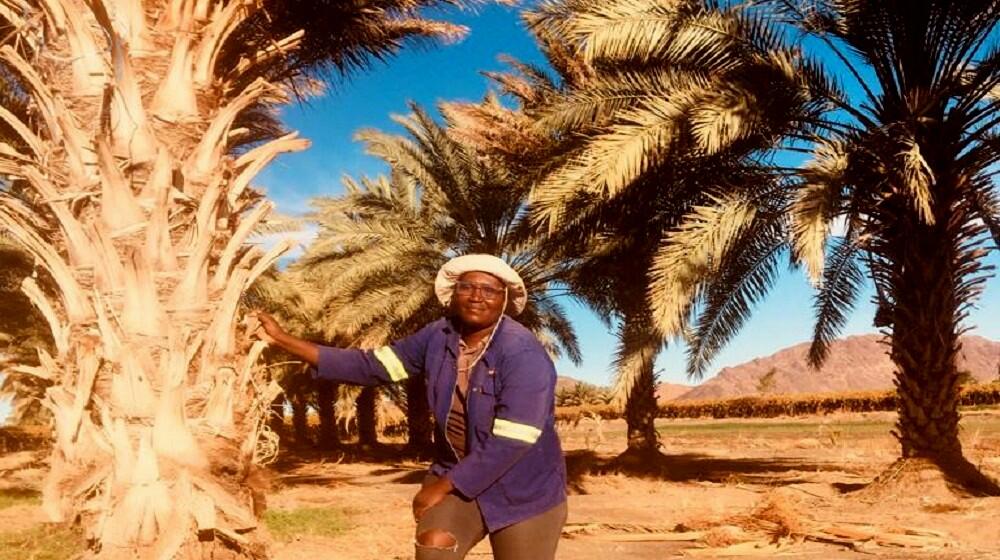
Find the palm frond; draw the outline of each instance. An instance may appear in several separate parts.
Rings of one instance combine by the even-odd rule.
[[[648,295],[653,319],[653,325],[666,336],[671,337],[682,333],[688,321],[689,314],[696,299],[704,288],[705,283],[719,273],[726,257],[755,219],[757,210],[752,203],[743,197],[731,195],[715,199],[711,205],[698,206],[685,216],[677,229],[668,233],[652,260]]]
[[[982,220],[992,238],[995,250],[1000,250],[1000,197],[992,180],[985,180],[973,185],[969,190],[968,198],[973,211],[978,219]]]
[[[864,278],[859,260],[860,249],[856,235],[850,231],[847,237],[835,239],[831,252],[829,265],[824,271],[823,282],[818,288],[815,298],[816,323],[812,342],[809,352],[809,363],[815,368],[821,367],[828,354],[830,345],[840,333],[847,321],[849,313],[853,308]]]
[[[693,332],[687,339],[687,372],[689,377],[698,379],[702,377],[714,358],[741,329],[749,318],[755,305],[765,297],[779,275],[779,266],[785,244],[781,223],[763,219],[761,223],[752,225],[739,240],[735,242],[719,269],[719,273],[709,281],[709,287],[704,291],[703,302],[693,323]]]
[[[802,172],[803,183],[797,191],[789,211],[792,221],[791,234],[794,258],[805,266],[810,280],[815,286],[819,284],[823,276],[825,251],[832,223],[840,210],[841,194],[845,179],[844,175],[848,167],[848,157],[842,144],[831,142],[819,145],[814,154],[814,159],[805,165]]]
[[[663,346],[663,340],[645,318],[633,316],[626,316],[619,325],[616,334],[618,340],[612,364],[614,373],[611,391],[612,402],[620,408],[625,405],[634,388],[644,376],[652,374],[655,360]]]
[[[899,167],[901,172],[903,185],[914,208],[922,220],[928,224],[933,224],[935,220],[933,205],[933,194],[932,189],[936,180],[931,166],[923,156],[919,144],[910,138],[904,141],[904,148],[898,155],[901,161]]]

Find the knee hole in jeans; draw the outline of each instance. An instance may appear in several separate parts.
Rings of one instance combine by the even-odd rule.
[[[426,547],[453,550],[457,548],[457,541],[453,534],[442,529],[433,528],[420,533],[417,538],[417,544]]]

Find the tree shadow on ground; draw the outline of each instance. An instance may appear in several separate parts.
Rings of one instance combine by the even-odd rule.
[[[658,451],[628,452],[612,457],[602,457],[592,451],[574,451],[566,454],[568,485],[572,492],[587,493],[582,479],[587,475],[623,474],[631,477],[679,482],[703,481],[721,483],[739,482],[746,483],[756,483],[778,486],[807,482],[811,480],[799,474],[813,472],[838,472],[856,474],[851,467],[835,463],[776,457],[772,459],[750,458],[727,458],[691,453],[666,455]]]
[[[429,463],[428,454],[423,451],[416,451],[404,444],[389,444],[367,445],[348,443],[327,450],[304,446],[288,448],[282,451],[275,462],[270,465],[270,470],[277,480],[286,485],[349,483],[358,479],[357,475],[340,473],[329,467],[342,464],[377,463],[384,466],[369,472],[366,476],[380,477],[395,474],[399,475],[388,479],[391,483],[406,484],[416,484],[422,481],[426,473],[426,463]]]
[[[837,463],[780,457],[770,458],[731,458],[692,453],[665,454],[658,451],[628,452],[612,457],[602,456],[592,451],[571,451],[566,454],[568,486],[572,492],[586,494],[583,477],[617,474],[640,478],[679,482],[705,481],[719,483],[754,483],[781,486],[812,481],[803,473],[837,472],[855,475],[859,474],[854,467]],[[422,481],[429,463],[426,454],[415,453],[403,444],[382,444],[375,446],[363,446],[356,444],[344,444],[334,449],[298,448],[283,451],[270,469],[281,483],[289,485],[350,483],[359,481],[358,475],[344,473],[330,467],[338,464],[377,463],[381,466],[365,474],[363,478],[374,477],[396,484],[418,484]],[[839,483],[834,485],[844,493],[862,487],[851,483]]]

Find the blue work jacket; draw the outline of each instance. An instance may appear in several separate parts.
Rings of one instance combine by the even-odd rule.
[[[537,338],[523,326],[508,317],[503,317],[491,343],[470,373],[467,403],[466,456],[458,461],[444,431],[455,391],[459,350],[459,335],[447,318],[432,322],[413,335],[374,350],[338,349],[321,345],[319,352],[318,377],[360,385],[375,385],[402,381],[413,375],[427,375],[427,399],[435,419],[436,457],[430,472],[439,476],[447,476],[460,494],[478,503],[488,530],[493,532],[546,511],[566,500],[566,477],[565,462],[554,424],[554,395],[556,376],[554,365]]]

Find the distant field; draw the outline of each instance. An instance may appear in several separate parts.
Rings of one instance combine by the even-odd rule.
[[[866,391],[868,392],[755,395],[714,400],[669,401],[659,404],[658,417],[663,418],[757,418],[801,417],[845,413],[870,413],[895,411],[898,405],[896,391]],[[986,410],[1000,406],[1000,382],[967,386],[961,389],[958,396],[958,405],[966,410]],[[557,420],[572,423],[585,416],[598,416],[606,419],[621,418],[622,409],[606,404],[589,404],[578,406],[556,407]]]
[[[887,435],[895,423],[895,413],[873,413],[864,415],[852,414],[821,416],[812,416],[795,419],[747,420],[733,419],[711,420],[682,419],[674,420],[660,419],[656,421],[657,430],[661,435],[694,437],[702,436],[715,438],[727,433],[763,436],[784,437],[803,436],[835,431],[842,435],[852,435],[858,437]],[[967,433],[979,431],[984,434],[1000,434],[1000,407],[992,407],[992,410],[968,412],[964,415],[960,425],[961,429]]]
[[[898,442],[892,434],[896,418],[895,412],[872,412],[868,413],[841,413],[796,417],[783,417],[766,419],[712,418],[688,419],[657,419],[655,425],[665,452],[707,452],[734,457],[773,453],[777,450],[796,450],[801,454],[814,455],[817,459],[859,454],[868,456],[859,462],[871,465],[886,464],[898,456]],[[586,449],[606,453],[617,453],[625,449],[626,423],[621,418],[596,420],[587,416],[578,425],[562,424],[558,428],[566,451]],[[965,410],[960,425],[961,437],[965,451],[979,461],[984,460],[993,463],[1000,459],[1000,406],[985,410]]]

